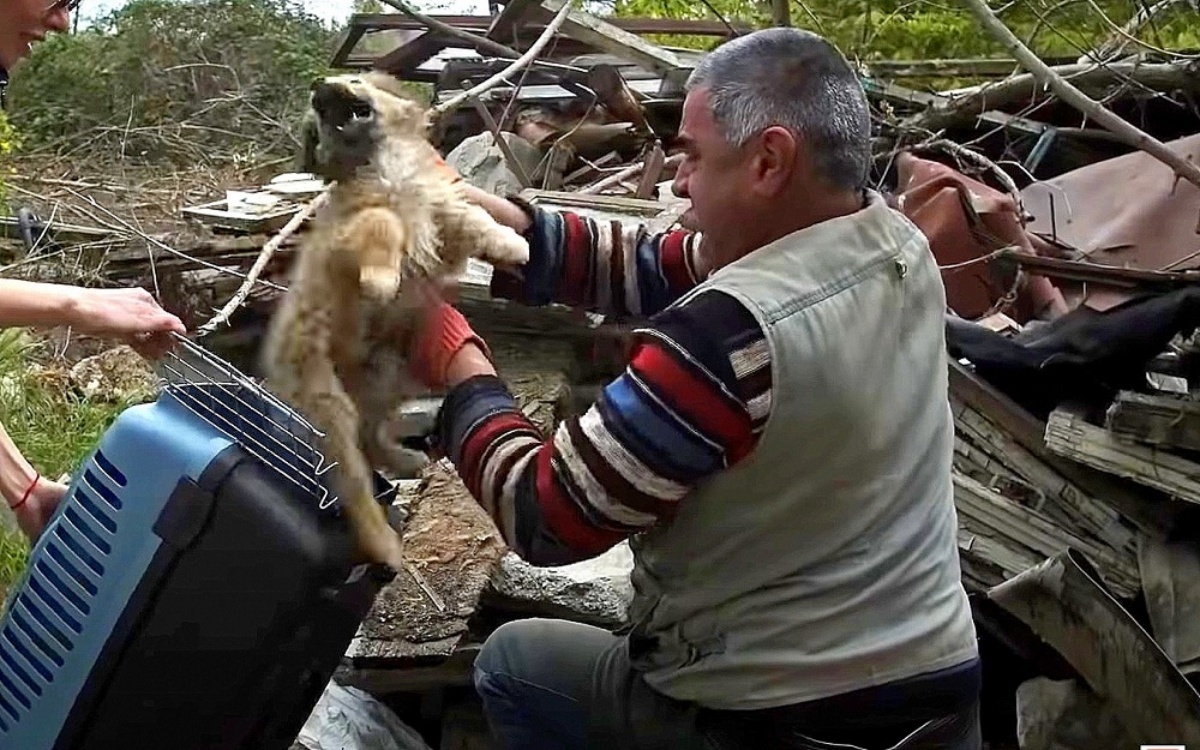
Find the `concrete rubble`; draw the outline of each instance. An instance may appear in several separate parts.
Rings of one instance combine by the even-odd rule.
[[[612,629],[623,625],[627,619],[627,608],[633,594],[630,576],[634,560],[627,543],[622,543],[596,558],[566,566],[550,569],[533,567],[511,552],[505,555],[483,595],[483,605],[523,615],[566,619]]]

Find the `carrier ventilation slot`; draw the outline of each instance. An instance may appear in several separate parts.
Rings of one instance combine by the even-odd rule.
[[[122,502],[109,485],[126,486],[126,477],[107,459],[97,452],[76,489],[71,506],[63,513],[46,543],[43,554],[30,571],[24,588],[13,600],[9,620],[0,631],[0,733],[7,733],[31,706],[33,700],[47,692],[83,630],[104,575],[106,559],[112,548],[118,527],[115,511],[121,510]]]
[[[127,484],[127,478],[102,452],[98,451],[94,454],[94,462],[103,474],[110,478],[114,483],[120,487],[125,487]]]

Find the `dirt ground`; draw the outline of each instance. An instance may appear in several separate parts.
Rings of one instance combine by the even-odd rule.
[[[401,574],[381,592],[362,626],[363,640],[351,650],[354,659],[415,659],[450,655],[467,630],[467,621],[474,612],[479,598],[495,566],[507,549],[488,517],[470,495],[453,469],[444,463],[432,464],[412,502],[404,533],[407,574]]]

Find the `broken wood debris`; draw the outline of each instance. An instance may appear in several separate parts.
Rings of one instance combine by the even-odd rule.
[[[1200,682],[1200,627],[1191,615],[1200,605],[1200,547],[1190,530],[1200,499],[1200,353],[1194,334],[1200,244],[1195,239],[1200,189],[1173,174],[1200,158],[1200,118],[1188,98],[1200,92],[1195,59],[1164,60],[1148,56],[1111,61],[1048,59],[1033,72],[1013,75],[1011,59],[866,62],[861,80],[877,115],[875,185],[928,236],[947,287],[950,403],[956,428],[953,482],[964,583],[977,605],[981,635],[1040,675],[1004,697],[1015,704],[1050,694],[1064,723],[1070,706],[1093,707],[1131,737],[1198,743],[1192,721],[1172,714],[1197,710],[1190,684]],[[334,68],[377,68],[431,88],[430,104],[443,111],[433,135],[447,162],[475,187],[592,219],[642,224],[652,233],[677,228],[688,205],[669,189],[682,158],[676,140],[685,81],[705,53],[652,44],[646,34],[700,34],[719,42],[749,29],[714,22],[603,18],[556,0],[508,0],[488,16],[354,15],[333,59]],[[414,695],[435,708],[449,691],[469,686],[471,665],[487,633],[509,619],[541,615],[619,628],[623,621],[632,556],[624,544],[589,564],[542,570],[516,559],[446,464],[434,464],[420,486],[407,488],[409,570],[385,590],[347,655],[341,677],[379,696]],[[323,187],[289,174],[265,185],[243,185],[185,208],[182,215],[209,234],[185,248],[156,235],[131,248],[132,226],[103,211],[106,227],[49,220],[44,241],[63,246],[103,243],[103,275],[121,284],[178,278],[192,304],[180,311],[192,328],[214,319],[206,343],[250,372],[261,331],[282,291],[305,225],[304,207]],[[613,321],[553,305],[533,309],[491,298],[492,268],[474,262],[461,280],[459,306],[491,345],[521,408],[549,436],[561,420],[586,408],[616,366],[594,354],[619,328]],[[1050,72],[1116,113],[1166,105],[1174,122],[1148,115],[1139,120],[1160,160],[1130,147],[1130,135],[1080,126],[1076,112],[1042,84]],[[961,76],[982,79],[980,84],[941,92],[905,87],[898,80]],[[1125,331],[1110,322],[1147,300],[1175,300]],[[1133,699],[1153,684],[1171,692],[1160,711],[1138,707]],[[1117,367],[1110,352],[1140,341],[1133,366]],[[59,190],[112,189],[98,181],[57,180]],[[430,425],[437,400],[422,405],[421,424]],[[499,75],[524,56],[529,63],[518,74]]]

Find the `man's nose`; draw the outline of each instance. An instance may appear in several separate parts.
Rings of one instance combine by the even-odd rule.
[[[64,33],[70,29],[70,12],[65,5],[59,4],[50,9],[47,13],[44,19],[44,24],[48,30]]]
[[[688,179],[683,169],[678,169],[672,182],[672,192],[678,197],[682,199],[686,199],[690,198],[687,186]]]

